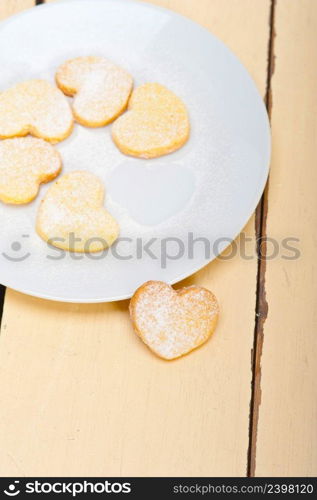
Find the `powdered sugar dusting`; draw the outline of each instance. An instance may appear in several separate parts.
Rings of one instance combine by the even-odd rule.
[[[123,152],[137,157],[146,158],[153,158],[167,154],[172,152],[183,146],[189,136],[189,129],[190,127],[188,115],[185,105],[176,95],[164,86],[157,83],[147,83],[139,87],[133,92],[129,102],[129,112],[118,119],[114,125],[112,131],[115,142]]]
[[[60,155],[50,144],[43,140],[31,137],[7,139],[0,142],[0,200],[9,203],[26,203],[33,199],[37,193],[39,184],[51,180],[56,177],[60,170],[62,163]]]
[[[37,229],[40,236],[46,241],[51,240],[51,244],[59,248],[79,252],[98,252],[111,245],[118,236],[119,229],[115,219],[103,208],[104,190],[102,183],[95,175],[85,171],[77,171],[64,175],[54,184],[49,189],[39,208],[37,219]]]
[[[144,342],[157,354],[166,359],[173,359],[183,355],[205,342],[213,332],[219,311],[217,300],[209,290],[195,286],[186,288],[176,292],[169,286],[162,282],[156,282],[152,281],[145,284],[139,289],[131,300],[130,308],[131,316],[137,332]]]
[[[37,137],[41,137],[51,142],[57,142],[63,139],[69,135],[72,129],[73,119],[72,114],[67,101],[61,91],[44,80],[30,80],[18,84],[6,90],[0,94],[0,137],[4,138],[9,137],[25,135],[29,133]]]

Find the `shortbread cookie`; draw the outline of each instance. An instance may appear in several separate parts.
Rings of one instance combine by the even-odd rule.
[[[176,291],[170,286],[163,282],[157,281],[149,281],[142,285],[135,293],[130,302],[130,313],[135,331],[143,341],[156,355],[167,360],[175,359],[188,353],[208,340],[216,326],[219,310],[216,298],[209,290],[196,286],[187,287]]]
[[[58,68],[56,75],[56,82],[60,89],[68,96],[75,96],[73,102],[73,111],[75,119],[81,124],[90,127],[96,127],[103,126],[111,122],[125,110],[133,85],[133,80],[130,74],[126,71],[103,57],[88,56],[86,57],[79,57],[67,61]]]
[[[0,200],[6,203],[15,204],[24,204],[33,200],[37,195],[40,183],[45,183],[55,178],[61,170],[62,163],[60,155],[53,147],[52,145],[41,139],[30,137],[16,138],[0,141]]]
[[[70,135],[73,125],[73,118],[70,107],[63,93],[58,89],[45,80],[30,80],[18,84],[0,93],[0,138],[8,138],[22,136],[29,134],[46,140],[52,143],[61,141]]]
[[[104,187],[100,180],[91,173],[84,171],[76,171],[63,176],[50,188],[42,201],[38,212],[36,228],[39,235],[50,244],[59,248],[75,252],[98,252],[112,245],[119,235],[119,228],[117,222],[103,207],[104,195]]]
[[[190,128],[188,114],[185,106],[181,100],[172,92],[162,85],[155,83],[147,83],[134,90],[128,104],[129,111],[118,119],[114,124],[112,130],[112,136],[115,143],[122,152],[128,155],[143,158],[152,158],[161,156],[172,152],[180,148],[188,140]]]

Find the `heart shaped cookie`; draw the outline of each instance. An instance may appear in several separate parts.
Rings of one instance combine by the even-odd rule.
[[[0,138],[8,138],[20,136],[24,136],[28,134],[44,139],[52,143],[58,142],[69,136],[72,130],[73,124],[73,117],[67,100],[61,91],[46,81],[42,80],[30,80],[18,84],[5,91],[0,94]]]
[[[60,155],[50,144],[41,139],[30,137],[16,138],[0,141],[0,200],[6,203],[17,204],[24,204],[29,202],[35,198],[38,192],[40,184],[47,182],[55,178],[61,170],[62,163]]]
[[[49,189],[39,208],[37,219],[36,228],[39,235],[50,244],[62,249],[74,252],[98,252],[112,245],[119,235],[119,228],[117,222],[103,207],[104,193],[104,186],[97,177],[87,171],[76,171],[63,176]]]
[[[172,152],[180,148],[188,140],[190,128],[188,114],[185,105],[175,94],[165,87],[157,83],[147,83],[134,90],[128,104],[128,112],[119,118],[114,124],[112,130],[112,136],[115,143],[122,152],[128,155],[143,158],[155,158]]]
[[[188,353],[208,340],[216,327],[219,311],[218,303],[215,297],[209,290],[195,286],[184,288],[176,291],[170,286],[163,282],[157,281],[149,281],[142,285],[135,293],[130,302],[130,313],[134,328],[137,334],[150,349],[160,357],[169,360],[175,359]]]
[[[83,125],[91,127],[97,127],[106,125],[117,117],[125,110],[133,85],[133,80],[130,74],[126,71],[103,57],[87,56],[85,57],[79,57],[67,61],[58,68],[56,75],[56,82],[60,89],[68,96],[75,96],[73,102],[73,112],[76,120]]]

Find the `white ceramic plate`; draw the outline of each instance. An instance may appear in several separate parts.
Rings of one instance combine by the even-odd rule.
[[[151,278],[173,283],[192,274],[218,255],[241,230],[254,210],[262,192],[267,178],[270,153],[270,136],[267,115],[261,98],[250,76],[238,60],[221,42],[200,26],[172,12],[147,4],[126,0],[71,0],[34,8],[10,19],[0,25],[0,90],[30,78],[47,78],[53,82],[57,66],[70,57],[95,54],[109,57],[130,71],[134,77],[136,86],[144,82],[159,82],[167,86],[183,99],[189,110],[192,130],[190,140],[183,148],[173,154],[153,160],[139,160],[126,157],[117,150],[110,137],[111,128],[89,129],[77,125],[71,137],[57,146],[63,156],[64,172],[86,168],[104,180],[107,192],[105,206],[117,219],[121,228],[121,240],[105,255],[73,255],[49,248],[37,235],[34,228],[37,208],[49,185],[42,186],[38,198],[28,206],[0,206],[0,279],[3,284],[28,294],[55,300],[77,302],[97,302],[118,300],[130,297],[138,286]],[[191,245],[192,238],[206,238]]]

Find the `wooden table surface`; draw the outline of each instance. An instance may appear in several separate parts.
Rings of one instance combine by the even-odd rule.
[[[265,260],[236,258],[215,261],[186,281],[208,287],[218,296],[221,306],[221,319],[214,337],[204,348],[174,363],[167,363],[154,357],[133,334],[127,312],[128,302],[92,305],[59,304],[26,296],[11,290],[6,290],[0,341],[0,476],[53,476],[152,476],[317,476],[317,365],[316,250],[317,120],[317,77],[316,52],[317,1],[310,0],[151,0],[156,3],[181,13],[204,25],[227,44],[248,68],[268,106],[273,133],[273,154],[269,184],[261,203],[243,231],[250,240],[250,250],[255,255],[257,238],[267,236],[280,242],[287,237],[298,238],[299,259],[289,260],[281,257]],[[35,5],[35,0],[0,0],[0,19]],[[272,253],[267,242],[267,254]]]

